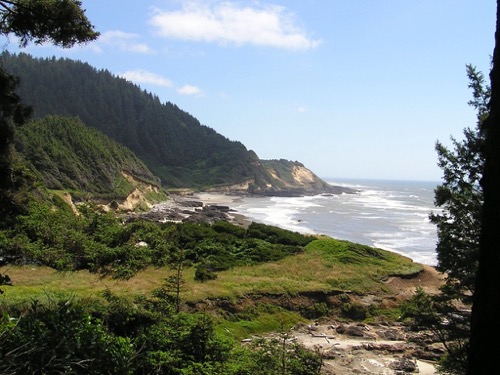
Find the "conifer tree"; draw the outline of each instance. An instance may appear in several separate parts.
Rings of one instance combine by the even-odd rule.
[[[469,375],[492,374],[498,372],[498,350],[494,343],[500,335],[500,326],[497,321],[500,314],[500,197],[500,58],[500,0],[497,0],[495,42],[492,69],[490,73],[491,95],[488,118],[484,121],[482,129],[485,135],[485,145],[484,150],[485,164],[482,184],[484,200],[481,224],[478,271],[476,279],[471,322],[471,332],[468,371]]]
[[[481,125],[488,116],[488,103],[490,95],[490,88],[485,84],[483,74],[479,72],[471,65],[466,66],[469,83],[469,87],[473,92],[473,99],[468,103],[476,109],[477,121],[475,129],[468,128],[464,129],[464,139],[459,141],[452,137],[453,150],[448,149],[441,142],[437,142],[436,147],[440,166],[443,171],[443,182],[435,191],[435,205],[442,208],[442,213],[435,213],[430,216],[431,222],[437,225],[438,235],[437,251],[438,263],[437,268],[447,275],[447,285],[450,298],[458,298],[470,304],[470,297],[474,289],[474,282],[477,269],[479,246],[479,235],[481,227],[481,208],[483,201],[483,195],[480,183],[483,174],[484,160],[482,149],[484,145],[484,136],[481,130]]]
[[[470,329],[469,319],[466,312],[456,306],[471,306],[478,264],[483,192],[480,182],[483,174],[484,164],[484,134],[481,126],[488,116],[488,103],[490,96],[490,89],[485,83],[483,75],[470,65],[466,65],[467,73],[474,98],[468,103],[476,109],[477,121],[475,129],[467,128],[463,131],[464,139],[459,141],[452,137],[453,149],[449,149],[440,142],[436,143],[439,165],[443,171],[443,183],[435,189],[435,205],[442,208],[442,212],[430,214],[430,221],[437,225],[438,241],[436,249],[438,261],[437,269],[447,275],[446,282],[439,295],[433,298],[433,308],[430,310],[424,307],[418,318],[430,326],[436,336],[446,347],[447,352],[441,362],[441,369],[455,374],[465,374],[467,366],[467,352]],[[427,315],[432,309],[434,317],[430,321]],[[441,324],[444,318],[448,324]],[[434,315],[438,312],[440,316]]]

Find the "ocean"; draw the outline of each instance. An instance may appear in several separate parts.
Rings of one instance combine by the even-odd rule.
[[[440,212],[434,205],[434,189],[440,182],[365,180],[343,179],[326,179],[330,184],[350,187],[360,191],[356,194],[324,195],[297,197],[246,197],[232,206],[237,212],[250,218],[254,221],[277,226],[302,233],[320,234],[388,250],[407,256],[417,262],[429,265],[436,265],[436,254],[435,250],[437,239],[436,227],[428,221],[430,212]]]

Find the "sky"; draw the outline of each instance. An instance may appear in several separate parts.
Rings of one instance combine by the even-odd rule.
[[[322,178],[355,178],[439,181],[443,173],[437,166],[436,140],[451,146],[450,136],[460,139],[464,128],[476,126],[475,110],[466,103],[472,98],[465,70],[466,63],[475,66],[488,78],[491,56],[493,52],[496,4],[495,0],[273,0],[269,1],[169,0],[82,0],[82,6],[91,22],[101,34],[97,41],[68,49],[30,45],[21,50],[38,57],[63,57],[79,60],[127,79],[159,97],[162,102],[171,102],[229,139],[241,142],[263,159],[285,159],[300,162]],[[15,38],[11,37],[4,44],[9,51],[19,51]]]

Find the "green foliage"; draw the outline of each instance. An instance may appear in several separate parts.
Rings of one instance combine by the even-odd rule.
[[[416,329],[435,326],[438,323],[439,319],[434,301],[428,294],[426,294],[422,288],[417,288],[416,292],[412,298],[403,302],[400,306],[401,314],[400,319],[402,320],[411,319],[413,328]]]
[[[353,264],[380,263],[389,260],[389,253],[385,251],[368,246],[341,240],[331,239],[323,239],[320,241],[316,241],[308,247],[312,250],[320,251],[324,257],[328,259],[333,263]]]
[[[0,321],[0,373],[6,374],[64,373],[81,374],[133,374],[129,364],[135,354],[132,349],[131,339],[110,334],[101,320],[97,319],[90,314],[79,304],[69,301],[52,302],[48,305],[41,305],[35,301],[21,314],[12,315],[5,312]]]
[[[6,374],[56,373],[75,374],[188,374],[220,375],[269,374],[296,374],[309,375],[318,374],[322,364],[320,354],[305,350],[302,346],[289,342],[289,337],[285,334],[273,339],[257,340],[247,347],[242,347],[227,338],[227,333],[215,329],[214,321],[205,314],[176,314],[156,303],[154,299],[143,298],[132,303],[107,291],[105,296],[107,304],[97,304],[91,301],[61,300],[51,300],[46,304],[35,301],[27,306],[1,306],[0,331],[0,373]]]
[[[13,153],[14,127],[23,124],[31,114],[31,109],[22,105],[20,97],[14,92],[19,82],[19,79],[7,73],[0,64],[0,168],[0,220],[4,221],[14,213],[17,209],[13,194],[16,189],[15,176],[13,165]]]
[[[483,200],[482,188],[480,182],[482,176],[484,164],[484,156],[482,152],[484,141],[484,135],[481,131],[481,125],[488,115],[487,106],[490,90],[485,84],[483,75],[468,64],[467,72],[470,82],[469,87],[473,89],[473,99],[469,103],[477,110],[477,124],[474,130],[468,128],[463,131],[465,137],[461,142],[452,138],[454,149],[450,150],[438,142],[436,148],[439,159],[439,165],[443,172],[444,183],[435,190],[435,202],[437,206],[442,208],[442,213],[430,215],[431,221],[437,225],[438,235],[437,253],[438,259],[438,269],[448,276],[448,284],[458,288],[455,292],[462,294],[462,299],[467,300],[473,293],[479,253],[479,238],[481,226],[481,216]]]
[[[38,44],[48,41],[64,47],[69,47],[77,43],[87,42],[95,39],[99,34],[93,31],[93,27],[85,16],[81,7],[81,2],[73,0],[42,0],[38,1],[22,0],[13,0],[11,1],[0,1],[0,33],[5,36],[13,34],[20,38],[20,46],[26,46],[28,42],[33,40]],[[19,82],[19,78],[4,69],[3,54],[0,69],[0,203],[0,219],[3,223],[19,211],[20,202],[14,197],[20,184],[22,184],[23,177],[15,174],[12,157],[12,145],[14,137],[14,126],[23,124],[31,114],[31,108],[22,105],[20,96],[14,92]]]
[[[260,165],[256,153],[247,150],[240,142],[230,141],[171,103],[162,104],[157,97],[145,92],[135,85],[104,70],[98,71],[87,64],[66,59],[35,59],[25,54],[13,55],[4,52],[2,56],[6,71],[22,77],[22,83],[18,91],[25,100],[32,104],[37,118],[52,115],[79,117],[85,125],[99,130],[111,138],[127,147],[146,163],[153,173],[161,178],[163,184],[169,187],[201,187],[232,183],[238,183],[252,179],[257,175],[265,179],[271,178]]]
[[[17,147],[29,166],[40,175],[45,186],[50,189],[60,189],[82,191],[97,197],[105,197],[109,199],[123,199],[133,190],[133,186],[122,176],[122,172],[126,172],[145,182],[159,186],[159,182],[142,162],[129,150],[100,133],[85,126],[79,119],[56,116],[49,116],[42,119],[29,122],[19,129],[17,136],[18,140]]]
[[[89,20],[85,16],[84,11],[81,7],[81,1],[73,0],[40,0],[36,1],[24,0],[12,0],[8,1],[0,1],[0,16],[2,20],[0,31],[3,35],[13,34],[20,38],[20,45],[24,47],[31,41],[40,44],[47,42],[64,47],[70,47],[77,43],[85,43],[94,40],[98,37],[99,33],[95,32]]]
[[[266,375],[270,374],[285,375],[320,375],[323,363],[321,356],[318,352],[309,351],[299,344],[290,342],[291,337],[286,334],[281,334],[280,336],[269,339],[262,339],[254,340],[246,350],[241,351],[240,356],[236,365],[237,369],[234,374],[243,375]]]
[[[309,243],[314,240],[314,237],[309,236],[305,236],[297,232],[293,232],[273,226],[252,222],[248,229],[248,236],[256,238],[261,239],[274,244],[278,244],[296,246],[305,246]]]
[[[195,270],[195,279],[196,281],[203,282],[217,279],[217,275],[214,270],[214,269],[209,263],[205,261],[197,265],[196,269]]]
[[[470,319],[457,309],[457,305],[471,306],[475,289],[479,258],[479,250],[484,200],[481,182],[485,164],[485,134],[483,130],[483,124],[489,115],[490,89],[485,82],[483,74],[477,71],[474,67],[467,65],[467,73],[469,80],[469,86],[472,90],[473,98],[469,103],[476,111],[477,121],[475,129],[467,128],[463,131],[464,139],[459,141],[452,137],[453,149],[448,149],[438,141],[436,145],[440,167],[443,171],[443,183],[435,191],[435,204],[443,209],[440,213],[431,215],[430,219],[437,227],[438,235],[437,252],[438,264],[436,268],[447,275],[446,284],[442,289],[440,295],[433,299],[434,308],[439,314],[440,320],[445,320],[447,324],[434,323],[433,326],[436,334],[447,348],[447,352],[441,363],[443,371],[460,374],[466,372],[468,339],[470,334]]]
[[[80,212],[76,215],[64,205],[62,210],[49,203],[33,202],[28,205],[26,213],[17,217],[12,228],[0,231],[0,255],[6,263],[27,264],[41,264],[60,270],[77,270],[86,269],[127,279],[131,277],[140,270],[151,265],[160,267],[170,266],[181,272],[183,267],[198,266],[197,277],[199,281],[214,279],[214,272],[228,269],[238,266],[278,260],[303,251],[302,244],[309,242],[309,238],[302,235],[260,225],[260,230],[251,229],[245,230],[228,223],[215,225],[186,223],[182,224],[167,223],[163,224],[137,220],[124,224],[110,213],[103,212],[91,205],[80,204],[78,208]]]
[[[323,317],[325,317],[329,315],[331,311],[327,304],[324,302],[317,302],[310,306],[307,306],[301,313],[303,316],[309,319],[317,319]]]
[[[140,343],[146,353],[143,366],[146,373],[170,374],[189,374],[193,373],[210,374],[215,374],[214,370],[222,369],[229,357],[232,343],[223,339],[215,333],[212,319],[205,315],[191,314],[176,314],[170,318],[163,320],[149,329],[142,338]]]
[[[119,221],[110,214],[99,212],[94,208],[82,205],[80,215],[76,215],[68,210],[55,209],[51,204],[31,202],[26,215],[17,216],[15,229],[1,231],[4,245],[0,250],[0,254],[7,263],[28,264],[42,264],[60,270],[71,270],[88,269],[95,272],[111,273],[117,277],[128,278],[151,262],[150,255],[148,251],[131,243],[122,241],[121,234],[123,229]]]
[[[401,314],[400,319],[411,321],[411,328],[417,330],[422,328],[429,329],[433,332],[436,338],[442,343],[446,350],[445,355],[439,360],[439,368],[444,373],[459,374],[466,374],[467,364],[467,355],[469,347],[470,322],[470,316],[464,310],[458,310],[452,299],[450,299],[450,295],[445,292],[438,296],[433,297],[426,294],[421,288],[417,288],[415,295],[410,300],[406,301],[400,306]]]

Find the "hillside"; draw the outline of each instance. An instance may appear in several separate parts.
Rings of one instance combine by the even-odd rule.
[[[98,198],[123,200],[134,190],[137,184],[133,181],[138,181],[151,186],[157,191],[160,186],[160,182],[144,164],[131,151],[97,131],[86,127],[79,119],[56,116],[49,116],[42,119],[32,121],[19,128],[17,135],[16,148],[28,167],[34,172],[47,188],[58,190],[69,190],[74,196],[83,195]]]
[[[161,103],[158,97],[144,91],[137,86],[104,70],[97,70],[88,64],[68,59],[36,59],[26,54],[13,55],[6,52],[1,55],[4,67],[10,73],[20,77],[21,83],[18,92],[25,102],[33,107],[36,119],[49,115],[77,117],[87,126],[98,130],[128,148],[140,158],[154,174],[159,177],[166,188],[191,188],[202,189],[223,187],[240,191],[269,194],[283,191],[306,192],[312,187],[315,194],[318,188],[330,188],[316,176],[313,184],[298,179],[294,182],[282,176],[292,175],[296,169],[293,163],[279,161],[282,165],[277,169],[276,161],[268,163],[260,160],[258,156],[239,142],[231,141],[207,126],[203,125],[195,118],[172,103]]]

